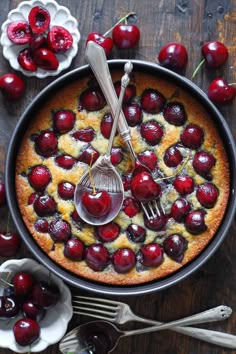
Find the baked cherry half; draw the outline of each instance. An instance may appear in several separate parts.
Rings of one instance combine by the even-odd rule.
[[[158,112],[162,111],[165,105],[166,100],[164,96],[158,91],[154,89],[145,89],[141,96],[141,105],[142,109],[148,113],[153,114],[160,113]]]
[[[183,104],[179,102],[169,102],[165,107],[163,113],[165,120],[169,123],[176,126],[183,126],[187,119],[187,117]]]
[[[171,258],[177,262],[181,263],[184,257],[184,254],[188,246],[188,242],[187,241],[182,235],[176,234],[172,234],[166,238],[163,244],[164,252]]]
[[[49,216],[53,215],[56,211],[56,203],[53,197],[48,195],[49,194],[42,194],[36,198],[33,204],[35,212],[37,213],[37,215],[42,217],[45,216]]]
[[[163,261],[163,251],[162,247],[158,244],[154,243],[150,243],[150,244],[143,245],[140,250],[141,252],[141,262],[144,266],[151,267],[155,267],[161,265],[161,264]]]
[[[110,222],[110,223],[96,227],[96,235],[99,241],[106,242],[111,242],[115,240],[119,236],[120,232],[120,227],[117,223],[113,222]]]
[[[90,144],[86,146],[86,147],[81,153],[78,157],[78,161],[89,165],[90,166],[94,164],[98,158],[99,156],[99,152]]]
[[[75,187],[75,185],[69,182],[61,182],[58,186],[58,193],[61,198],[65,200],[69,200],[73,199],[74,195]]]
[[[87,110],[88,111],[97,111],[102,109],[106,104],[106,102],[104,96],[99,88],[89,88],[83,92],[82,93],[80,96],[80,103],[83,109]]]
[[[193,234],[199,234],[203,232],[207,229],[207,227],[205,223],[205,216],[206,212],[202,209],[197,210],[191,211],[190,211],[185,218],[185,226],[188,231]]]
[[[153,231],[160,231],[164,229],[168,220],[166,216],[163,214],[161,214],[155,217],[149,218],[151,219],[144,218],[144,223],[147,228]]]
[[[58,164],[58,166],[67,170],[69,170],[73,168],[73,167],[76,163],[76,159],[73,157],[69,155],[60,155],[62,156],[57,156],[55,159],[56,164]]]
[[[210,180],[212,179],[211,170],[216,163],[216,160],[214,156],[208,152],[206,151],[197,151],[195,155],[192,162],[194,170],[200,175],[208,180]]]
[[[63,110],[59,110],[52,113],[53,125],[54,129],[59,133],[62,134],[66,133],[72,129],[73,129],[76,117],[74,112],[70,110],[62,109]]]
[[[94,139],[95,135],[95,131],[91,127],[87,127],[78,130],[71,134],[72,137],[77,140],[85,142],[90,142]]]
[[[66,221],[59,218],[52,220],[49,225],[49,231],[50,235],[55,242],[65,242],[71,235],[71,229],[70,224]]]
[[[142,226],[135,224],[130,224],[127,229],[127,233],[130,240],[134,242],[144,242],[146,237],[146,230]]]
[[[216,186],[213,184],[209,182],[207,182],[203,184],[198,186],[196,193],[196,196],[198,200],[202,206],[208,208],[212,208],[215,204],[218,198],[219,192]]]
[[[31,186],[37,191],[44,191],[48,184],[50,183],[51,179],[51,174],[49,170],[46,166],[42,165],[39,165],[32,168],[28,175],[28,180]]]
[[[194,182],[192,178],[192,177],[183,174],[178,176],[177,176],[174,182],[173,181],[173,185],[177,192],[182,196],[192,193],[194,189]]]
[[[82,241],[76,237],[71,237],[73,238],[69,238],[65,243],[64,250],[64,255],[71,260],[76,261],[80,261],[84,258],[85,248],[85,247]]]
[[[191,210],[191,206],[189,202],[184,198],[178,198],[172,205],[170,214],[174,219],[175,221],[180,222],[184,221],[184,219],[188,212]]]
[[[131,197],[126,197],[123,203],[123,210],[125,214],[131,218],[138,214],[141,210],[141,207],[139,201]]]
[[[129,126],[132,127],[136,126],[142,122],[142,110],[139,104],[137,103],[132,103],[127,105],[123,108],[123,112]]]
[[[85,260],[88,266],[95,271],[103,271],[108,265],[110,261],[110,256],[108,251],[106,247],[101,244],[91,244],[86,250],[85,256]]]
[[[36,152],[45,157],[49,157],[53,155],[57,152],[57,147],[58,141],[56,136],[54,132],[50,130],[44,130],[37,136],[35,140],[35,144]]]
[[[141,172],[134,176],[131,182],[131,191],[134,197],[141,202],[146,202],[150,201],[154,199],[157,199],[161,192],[161,188],[160,185],[155,182],[150,173],[145,172]]]
[[[165,152],[163,159],[165,163],[168,167],[176,167],[182,162],[183,158],[181,153],[177,146],[170,146]]]
[[[138,161],[140,161],[140,163],[146,166],[151,171],[155,170],[158,166],[158,160],[156,154],[151,150],[145,150],[145,151],[139,154],[138,155]]]
[[[190,124],[188,125],[187,125],[181,134],[180,139],[182,144],[187,147],[191,149],[198,149],[201,145],[203,143],[204,137],[204,133],[203,129],[199,126],[194,124]]]
[[[140,131],[141,135],[146,141],[146,142],[152,146],[157,145],[160,141],[163,135],[163,128],[157,122],[153,121],[147,121],[149,122],[142,123],[140,127]]]
[[[128,104],[136,94],[136,87],[132,84],[130,84],[126,87],[123,99],[123,103],[126,104]],[[117,95],[118,97],[120,96],[121,88],[121,83],[122,82],[118,81],[114,83],[114,87]]]
[[[136,262],[136,256],[133,250],[132,250],[128,248],[121,248],[123,249],[118,249],[113,255],[111,260],[114,268],[117,273],[123,273],[121,274],[127,273],[135,266]]]

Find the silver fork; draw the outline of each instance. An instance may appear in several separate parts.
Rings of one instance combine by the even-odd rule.
[[[136,321],[152,325],[162,325],[163,323],[138,316],[133,312],[128,304],[121,302],[106,299],[81,296],[73,296],[73,308],[74,314],[78,314],[101,319],[119,324],[123,324],[132,321]],[[171,330],[211,343],[228,347],[233,344],[232,340],[236,341],[236,336],[225,333],[199,328],[191,327],[182,327],[189,325],[223,320],[227,319],[232,313],[232,308],[222,305],[186,318],[181,320],[181,328],[178,323],[172,322]]]

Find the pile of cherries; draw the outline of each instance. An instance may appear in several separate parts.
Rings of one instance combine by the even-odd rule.
[[[19,272],[14,275],[12,279],[12,284],[4,288],[3,296],[0,296],[0,320],[9,319],[13,318],[22,314],[22,318],[18,319],[13,326],[13,331],[16,342],[22,346],[28,346],[40,338],[40,326],[39,324],[45,315],[46,311],[56,304],[60,297],[59,289],[54,285],[48,282],[35,279],[29,272]]]
[[[18,20],[20,21],[14,21],[9,24],[7,28],[7,35],[11,42],[17,45],[24,45],[24,47],[18,54],[17,59],[20,66],[25,70],[34,72],[41,68],[45,70],[57,70],[59,63],[57,55],[65,52],[70,49],[73,43],[73,38],[68,30],[64,27],[55,25],[50,28],[50,21],[51,19],[49,11],[45,8],[40,6],[35,6],[30,10],[28,17],[28,21]],[[29,47],[25,47],[26,44]]]

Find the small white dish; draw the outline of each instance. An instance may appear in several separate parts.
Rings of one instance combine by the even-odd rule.
[[[0,319],[0,347],[10,349],[16,353],[39,352],[45,350],[48,346],[59,342],[66,332],[68,324],[73,314],[73,310],[71,302],[71,294],[69,288],[65,285],[63,281],[51,273],[50,278],[55,285],[59,288],[61,296],[56,305],[48,309],[43,319],[39,323],[41,330],[40,335],[40,339],[38,340],[30,346],[21,346],[16,343],[13,332],[13,324],[19,319],[23,317],[22,313],[10,320]],[[50,272],[46,268],[34,260],[25,258],[26,259],[14,260],[9,260],[3,263],[0,267],[0,274],[2,275],[6,272],[10,272],[14,274],[19,272],[26,271],[30,272],[37,280],[44,280],[48,278]],[[3,288],[0,283],[0,295],[2,294]]]
[[[81,35],[78,29],[78,22],[71,14],[67,7],[61,6],[54,0],[31,0],[21,2],[16,9],[11,10],[8,15],[7,20],[2,24],[1,29],[2,32],[0,40],[1,44],[3,47],[3,55],[9,62],[12,68],[21,72],[27,76],[33,76],[39,78],[44,78],[50,76],[56,76],[62,71],[66,69],[71,65],[72,59],[76,56]],[[30,10],[36,6],[40,6],[45,8],[49,11],[51,18],[50,27],[57,25],[65,27],[69,31],[73,38],[73,46],[63,54],[56,54],[59,61],[59,66],[57,70],[49,71],[39,68],[37,71],[33,72],[25,70],[20,66],[17,60],[17,54],[28,45],[17,45],[11,42],[7,35],[7,27],[11,22],[20,20],[27,21]]]

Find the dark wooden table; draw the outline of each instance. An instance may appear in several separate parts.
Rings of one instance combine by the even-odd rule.
[[[205,69],[200,72],[194,82],[206,91],[209,83],[214,77],[221,75],[231,82],[236,82],[236,74],[235,70],[236,62],[236,0],[203,0],[199,1],[177,0],[86,0],[58,0],[59,4],[67,6],[78,20],[81,34],[81,40],[78,53],[70,69],[78,67],[85,64],[84,53],[85,42],[88,34],[92,31],[105,32],[123,15],[131,11],[135,12],[137,16],[137,24],[142,32],[139,47],[133,50],[122,51],[114,50],[111,58],[133,58],[156,62],[159,50],[165,44],[171,41],[180,42],[186,46],[189,54],[189,60],[186,75],[189,79],[194,69],[201,59],[201,46],[205,41],[214,40],[219,40],[225,43],[229,50],[229,58],[227,64],[219,71],[210,72]],[[220,304],[226,304],[236,310],[236,233],[235,222],[230,229],[224,242],[208,262],[199,270],[180,283],[164,291],[139,297],[123,297],[117,299],[125,301],[139,314],[156,320],[169,321],[195,313]],[[164,331],[159,333],[148,334],[137,337],[130,337],[121,340],[114,354],[170,354],[235,353],[235,351],[228,350],[169,331]],[[5,102],[0,94],[0,178],[4,179],[4,161],[10,137],[21,114],[40,90],[49,84],[54,78],[43,79],[25,78],[27,90],[23,99],[14,104]],[[236,315],[234,311],[231,318],[223,322],[208,325],[204,327],[236,334]],[[231,105],[220,109],[236,138],[236,102]],[[0,1],[0,24],[4,22],[9,11],[17,6],[22,1],[16,0]],[[5,232],[8,208],[3,206],[0,210],[0,230]],[[5,59],[0,54],[0,75],[12,71]],[[23,245],[16,258],[32,257],[31,253]],[[59,353],[58,345],[53,345],[42,353],[49,354]],[[75,316],[70,323],[69,328],[73,328],[81,320]],[[129,323],[125,328],[133,329],[141,326],[135,323]],[[1,354],[11,354],[10,350],[0,349]],[[79,289],[71,288],[72,293],[79,293]],[[15,231],[15,227],[11,222],[10,229]],[[0,262],[7,260],[0,257]]]

